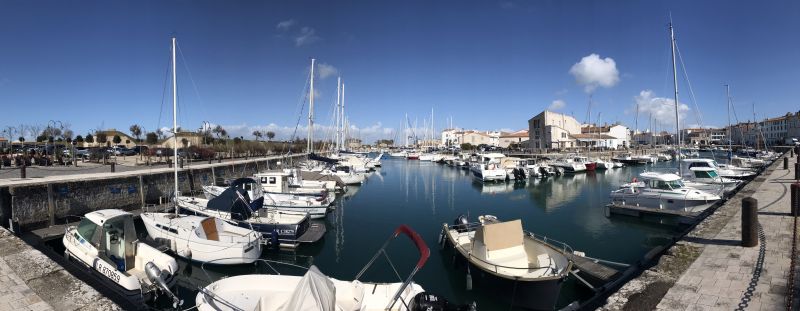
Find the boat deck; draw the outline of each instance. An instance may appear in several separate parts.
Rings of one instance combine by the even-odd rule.
[[[297,241],[300,243],[312,243],[317,241],[323,237],[327,230],[324,221],[311,221],[309,227],[305,233],[299,237]]]

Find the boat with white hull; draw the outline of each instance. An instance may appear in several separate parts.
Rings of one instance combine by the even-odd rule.
[[[247,181],[238,183],[237,187],[244,187],[243,189],[248,192],[251,197],[263,196],[263,206],[267,209],[291,212],[304,213],[308,213],[310,218],[315,219],[325,218],[329,209],[328,205],[322,205],[323,198],[319,198],[289,194],[265,193],[254,193],[253,189],[261,187],[259,183],[252,179],[246,178]],[[214,199],[228,188],[217,186],[203,186],[203,191],[208,199]]]
[[[140,306],[153,300],[161,294],[165,294],[173,299],[173,306],[177,307],[181,302],[171,291],[175,284],[178,265],[174,258],[138,240],[131,213],[115,209],[106,209],[88,213],[77,226],[70,226],[66,228],[62,241],[65,248],[65,256],[68,261],[74,262],[88,269],[88,275],[97,280],[110,290],[118,294],[133,305]]]
[[[324,275],[314,266],[310,267],[304,276],[255,274],[228,277],[212,283],[200,290],[196,297],[196,306],[199,311],[224,310],[260,310],[264,311],[303,310],[323,310],[327,311],[346,310],[398,310],[423,311],[428,309],[419,303],[427,294],[421,286],[413,282],[413,277],[425,264],[430,254],[428,247],[419,235],[404,225],[399,227],[379,251],[357,275],[353,281],[338,280]],[[370,267],[391,241],[402,233],[410,237],[414,242],[420,253],[420,258],[408,277],[395,283],[379,283],[363,282],[359,280]],[[440,297],[428,297],[428,302],[444,299]]]
[[[641,181],[634,181],[630,183],[622,185],[619,189],[611,192],[610,197],[613,204],[619,205],[642,206],[652,208],[691,212],[700,212],[708,208],[721,199],[719,195],[713,194],[693,188],[685,186],[680,176],[670,173],[646,172],[639,175]]]

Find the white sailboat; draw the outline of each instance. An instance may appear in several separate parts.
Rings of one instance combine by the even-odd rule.
[[[236,264],[251,263],[262,254],[262,239],[261,234],[253,230],[236,226],[228,223],[223,220],[208,216],[183,215],[179,213],[181,207],[176,204],[174,214],[144,211],[141,217],[149,236],[156,241],[164,241],[175,254],[184,258],[201,262],[207,262],[212,261],[217,264]],[[176,39],[172,38],[173,122],[173,158],[178,159],[177,150],[177,102],[176,61],[175,57]],[[176,198],[179,194],[178,183],[178,166],[173,164],[174,172],[174,191]]]

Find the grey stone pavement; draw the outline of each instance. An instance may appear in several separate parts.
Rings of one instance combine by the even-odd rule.
[[[56,310],[121,310],[121,308],[88,285],[73,276],[59,265],[37,250],[28,245],[5,229],[0,226],[0,311],[12,310],[31,311]]]
[[[658,310],[786,310],[788,293],[787,281],[789,277],[794,220],[790,215],[790,185],[793,181],[794,173],[793,167],[794,161],[790,161],[790,170],[783,170],[781,158],[779,167],[767,175],[765,180],[750,196],[758,200],[758,219],[763,231],[763,238],[756,247],[741,247],[741,207],[713,238],[687,238],[690,245],[703,247],[701,253],[668,291],[657,305]],[[763,246],[764,251],[762,256],[763,264],[759,266],[760,251]],[[741,200],[732,203],[741,205]]]

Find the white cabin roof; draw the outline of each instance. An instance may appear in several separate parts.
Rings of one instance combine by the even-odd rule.
[[[488,154],[484,154],[480,155],[483,157],[490,158],[501,158],[505,157],[505,155],[501,153],[489,153]]]
[[[640,174],[640,178],[648,180],[653,180],[672,181],[681,180],[681,177],[675,174],[669,173],[649,172],[645,172]]]
[[[133,215],[130,213],[122,210],[116,209],[103,209],[105,210],[100,210],[92,212],[86,214],[85,217],[91,221],[97,224],[101,224],[110,219],[121,216],[128,215]]]

